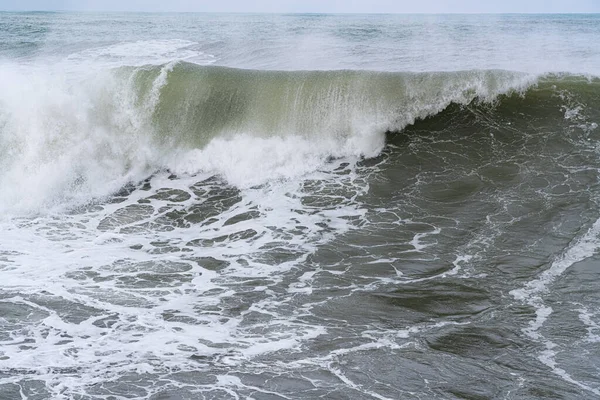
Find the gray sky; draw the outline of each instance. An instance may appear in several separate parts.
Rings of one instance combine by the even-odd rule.
[[[581,12],[600,13],[600,0],[0,0],[0,10],[74,10],[97,11],[186,11],[209,12],[321,12],[344,13],[558,13],[577,13]]]

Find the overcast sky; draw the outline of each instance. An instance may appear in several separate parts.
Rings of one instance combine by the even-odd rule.
[[[0,0],[0,10],[73,10],[96,11],[186,11],[209,12],[321,12],[344,13],[558,13],[575,13],[583,12],[600,13],[600,0]]]

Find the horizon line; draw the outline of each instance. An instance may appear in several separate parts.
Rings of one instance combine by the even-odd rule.
[[[0,12],[31,13],[53,12],[59,13],[137,13],[158,14],[162,13],[181,14],[295,14],[304,15],[308,14],[319,15],[556,15],[589,14],[600,14],[600,10],[591,12],[585,11],[573,11],[565,12],[561,11],[531,12],[514,12],[510,11],[502,12],[476,12],[471,11],[457,12],[382,12],[377,11],[371,12],[330,12],[308,11],[189,11],[141,10],[113,10],[109,9],[105,10],[100,9],[94,10],[45,9],[0,9]]]

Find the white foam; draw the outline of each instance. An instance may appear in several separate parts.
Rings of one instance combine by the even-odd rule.
[[[589,229],[585,234],[568,247],[568,249],[557,259],[552,263],[550,267],[546,270],[537,278],[527,283],[523,289],[516,289],[510,292],[516,299],[532,303],[536,303],[541,299],[540,296],[555,279],[560,276],[570,267],[574,264],[594,255],[600,247],[600,241],[598,237],[600,234],[600,219],[598,219]]]
[[[134,118],[132,99],[122,95],[126,88],[119,88],[117,83],[108,75],[100,75],[83,85],[73,85],[67,76],[57,75],[50,71],[43,73],[36,69],[22,69],[15,65],[0,65],[0,86],[4,87],[0,95],[0,118],[3,122],[0,143],[2,150],[0,184],[3,188],[0,198],[0,209],[4,215],[11,211],[38,211],[43,207],[64,203],[83,201],[115,191],[129,181],[139,179],[147,175],[154,167],[149,167],[153,150],[148,143],[149,137],[138,134],[139,125]]]
[[[179,60],[185,60],[204,65],[213,64],[216,60],[215,56],[197,50],[199,43],[187,40],[175,39],[165,39],[161,40],[143,40],[132,42],[122,42],[107,46],[87,49],[67,56],[65,61],[70,65],[62,65],[68,68],[74,65],[79,67],[106,68],[125,66],[139,66],[151,64],[159,65]]]
[[[535,308],[536,316],[523,331],[526,335],[535,340],[542,342],[545,348],[538,357],[539,361],[551,369],[553,373],[559,376],[564,380],[596,395],[600,395],[600,391],[572,378],[568,372],[558,366],[556,359],[556,351],[557,345],[543,336],[540,331],[554,310],[549,306],[545,305],[543,296],[553,282],[568,270],[571,266],[592,256],[600,249],[600,218],[588,229],[585,234],[571,244],[562,255],[557,258],[538,278],[527,283],[523,288],[513,290],[509,293],[517,299],[526,303]]]
[[[587,308],[583,307],[578,310],[579,312],[579,318],[586,326],[587,332],[587,336],[586,341],[592,343],[596,343],[600,342],[600,324],[594,321],[593,317],[597,316],[591,313]]]
[[[600,396],[600,390],[597,389],[586,384],[576,380],[566,371],[558,366],[556,359],[556,352],[554,349],[558,346],[547,339],[544,343],[546,349],[541,352],[538,358],[543,364],[551,368],[552,372],[558,376],[565,381],[577,386],[587,391],[596,395],[596,396]]]
[[[261,355],[284,350],[297,351],[305,342],[325,333],[326,329],[316,324],[304,324],[284,310],[288,295],[271,290],[319,245],[351,228],[350,219],[364,216],[365,211],[352,198],[333,209],[314,210],[302,204],[304,179],[353,188],[359,193],[367,189],[356,177],[350,164],[343,168],[341,159],[303,177],[241,190],[239,202],[217,214],[212,224],[169,230],[143,228],[157,222],[164,207],[175,212],[182,212],[208,199],[198,198],[190,188],[212,175],[182,176],[172,181],[166,173],[154,176],[149,183],[153,189],[133,191],[123,203],[106,204],[79,214],[42,215],[34,219],[16,219],[0,222],[0,253],[4,292],[21,294],[4,300],[30,308],[32,315],[40,314],[39,320],[23,322],[24,330],[17,326],[10,330],[13,339],[3,342],[0,369],[15,368],[29,371],[45,383],[55,398],[68,398],[69,394],[94,384],[113,380],[130,373],[162,373],[171,369],[196,371],[199,365],[190,356],[215,358],[223,365],[240,366]],[[222,312],[227,303],[246,292],[243,281],[261,280],[262,285],[252,288],[262,299],[252,301],[251,307],[237,315]],[[183,281],[147,289],[126,283],[130,279],[135,280],[149,268],[156,277],[173,268]],[[117,218],[120,208],[152,206],[152,211],[99,230],[98,226],[107,218]],[[297,255],[288,261],[274,264],[265,263],[261,258],[274,243]],[[64,315],[70,304],[84,305],[98,310],[81,322],[71,321]],[[252,229],[257,235],[246,239],[226,239],[213,245],[193,246],[188,243],[193,240],[209,240]],[[152,197],[165,188],[187,192],[191,198],[177,203]],[[228,262],[229,266],[217,271],[205,268],[193,261],[194,257],[209,258]],[[264,316],[269,322],[269,332],[256,335],[263,322],[241,324],[248,314]],[[69,301],[57,309],[37,304],[44,301],[27,299],[41,294],[49,301]],[[233,217],[250,211],[259,213],[255,218],[233,224],[225,223]],[[156,241],[184,248],[185,252],[153,252],[161,248]],[[304,273],[297,278],[296,283],[310,286],[314,274]],[[21,377],[14,375],[0,379],[0,383],[18,382]],[[77,374],[56,374],[56,368],[71,368]],[[225,186],[223,182],[208,182],[205,189]],[[235,386],[233,382],[217,383],[220,388]],[[342,177],[333,172],[341,168],[348,169]],[[328,223],[329,231],[323,231],[322,223]],[[172,314],[178,318],[165,318],[164,314]],[[4,268],[11,265],[19,265],[18,269]],[[108,317],[112,325],[101,323]],[[125,235],[122,229],[135,229]],[[31,342],[28,346],[19,347],[25,341]]]
[[[200,171],[213,173],[221,175],[230,183],[240,188],[250,187],[272,180],[282,180],[299,177],[324,166],[329,156],[355,156],[354,162],[358,161],[360,155],[374,156],[383,148],[385,136],[381,133],[373,136],[366,149],[358,146],[350,140],[335,140],[334,138],[312,139],[291,135],[263,138],[245,134],[237,135],[231,139],[217,138],[211,141],[205,148],[187,152],[178,157],[174,157],[168,162],[171,169],[178,173],[196,173]]]

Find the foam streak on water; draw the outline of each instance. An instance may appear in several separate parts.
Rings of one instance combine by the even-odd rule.
[[[322,210],[302,205],[302,184],[295,181],[240,191],[233,187],[223,191],[224,182],[205,176],[182,177],[174,180],[161,173],[147,182],[145,190],[137,190],[122,202],[87,208],[70,215],[17,219],[3,225],[1,247],[3,277],[2,302],[17,308],[27,319],[4,317],[2,371],[23,371],[45,381],[56,397],[63,389],[76,390],[133,372],[158,374],[192,368],[203,358],[234,366],[254,357],[283,349],[293,350],[303,342],[324,332],[323,328],[301,324],[281,306],[292,299],[277,289],[283,281],[294,277],[294,269],[320,244],[348,229],[350,221],[361,217],[362,212],[352,199],[335,201],[336,206]],[[323,171],[308,177],[325,190],[328,185],[344,185],[356,195],[364,189],[350,170],[342,168],[335,171]],[[235,304],[245,298],[251,302],[237,311]],[[21,377],[3,378],[3,383],[19,382]],[[340,180],[330,180],[343,171],[350,172]],[[280,254],[277,259],[270,259],[269,248]],[[265,323],[271,328],[258,335]],[[74,375],[65,383],[63,374]],[[177,212],[182,220],[172,219]]]
[[[600,248],[600,220],[597,220],[582,237],[578,239],[546,270],[537,278],[527,283],[524,288],[514,290],[509,293],[517,299],[523,301],[535,308],[536,317],[523,331],[531,338],[542,342],[545,348],[539,356],[540,361],[552,369],[552,371],[563,379],[580,387],[600,397],[600,390],[573,379],[565,370],[557,366],[555,349],[557,345],[543,336],[540,331],[544,324],[553,312],[553,308],[545,304],[543,296],[555,280],[565,273],[570,266],[594,255]],[[589,320],[582,317],[582,321],[589,325]]]

